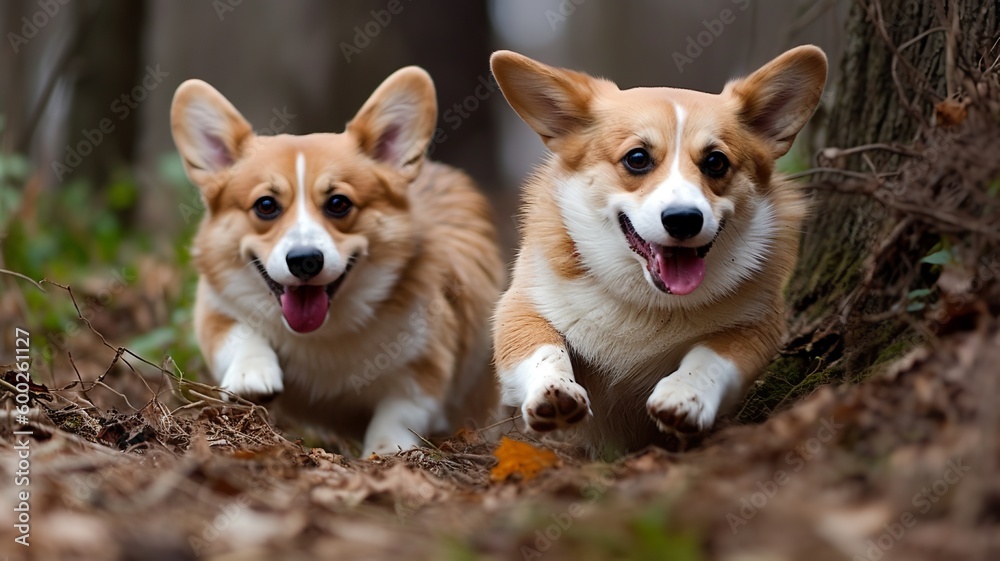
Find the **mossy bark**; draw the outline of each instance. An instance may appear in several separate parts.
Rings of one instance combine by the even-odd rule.
[[[821,191],[813,201],[813,216],[804,235],[797,269],[787,291],[793,339],[751,393],[737,417],[743,421],[757,421],[824,383],[862,380],[910,348],[921,337],[897,317],[875,322],[861,318],[883,312],[896,301],[864,284],[866,273],[881,282],[895,274],[893,264],[871,263],[869,258],[901,218],[870,197]],[[950,23],[960,30],[951,51],[957,60],[977,60],[985,39],[996,34],[1000,1],[950,0],[938,7],[936,2],[909,0],[859,0],[853,7],[847,23],[847,44],[841,66],[841,78],[832,91],[835,98],[828,124],[826,146],[842,149],[879,143],[905,145],[912,143],[933,121],[935,104],[948,96],[957,87],[946,79],[949,52],[947,35],[941,28]],[[888,151],[874,150],[849,156],[823,165],[864,172],[891,172],[900,164],[900,156]],[[845,179],[834,175],[821,179],[837,183]],[[921,255],[900,256],[916,262]]]

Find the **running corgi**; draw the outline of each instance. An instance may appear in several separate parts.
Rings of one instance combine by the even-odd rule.
[[[231,103],[205,82],[190,79],[176,90],[171,111],[172,133],[190,180],[200,188],[207,210],[194,243],[193,260],[200,274],[195,315],[195,331],[207,363],[222,388],[240,396],[264,398],[280,394],[275,404],[283,411],[363,439],[364,453],[390,453],[419,444],[419,436],[453,430],[466,421],[480,422],[490,414],[499,398],[490,358],[489,317],[502,286],[504,270],[488,203],[464,173],[423,159],[438,116],[434,86],[426,71],[410,66],[387,77],[341,134],[258,136]]]
[[[748,77],[731,81],[720,95],[668,88],[619,89],[614,83],[569,70],[551,67],[512,52],[498,51],[491,59],[493,72],[510,106],[541,138],[553,154],[525,186],[521,247],[514,269],[512,283],[500,301],[494,322],[495,361],[505,404],[519,408],[526,425],[538,433],[575,427],[592,450],[632,450],[664,439],[664,435],[705,432],[740,399],[780,347],[786,330],[782,290],[796,263],[800,232],[808,207],[798,188],[775,174],[775,160],[786,152],[819,103],[827,75],[827,59],[819,48],[806,45],[786,52]]]

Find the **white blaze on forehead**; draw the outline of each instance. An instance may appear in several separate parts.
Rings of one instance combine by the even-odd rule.
[[[298,210],[298,217],[300,221],[308,218],[308,214],[306,208],[305,171],[306,162],[304,154],[298,152],[296,158],[296,174],[297,188]]]
[[[662,212],[670,208],[678,209],[694,208],[700,211],[704,217],[704,223],[701,235],[693,241],[707,243],[714,237],[718,225],[710,204],[703,191],[703,187],[699,183],[690,181],[685,177],[681,167],[681,157],[685,153],[684,142],[684,129],[687,113],[683,107],[675,103],[676,130],[673,149],[673,156],[668,177],[643,199],[638,208],[628,214],[638,234],[648,241],[665,244],[670,240],[662,224]]]
[[[304,154],[300,152],[296,155],[297,211],[297,222],[285,236],[299,239],[301,245],[316,246],[321,239],[329,237],[325,230],[311,216],[307,209],[309,197],[305,175],[306,169],[306,160]]]
[[[323,268],[317,278],[331,282],[343,271],[344,265],[334,241],[325,228],[308,212],[309,192],[306,176],[307,162],[304,154],[300,152],[296,154],[295,166],[296,184],[295,204],[296,208],[295,221],[282,236],[268,257],[265,267],[269,275],[281,284],[288,284],[297,282],[287,267],[286,256],[291,249],[300,247],[316,249],[322,253],[324,258]]]
[[[682,150],[683,140],[683,133],[684,121],[686,117],[686,111],[678,104],[674,104],[676,117],[676,137],[674,149],[674,157],[671,169],[671,177],[675,174],[680,174],[679,168],[680,156]]]

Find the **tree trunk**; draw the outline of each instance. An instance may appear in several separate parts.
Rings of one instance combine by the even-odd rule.
[[[144,26],[146,6],[144,1],[90,3],[82,4],[77,11],[78,24],[88,27],[79,31],[81,38],[79,51],[69,70],[75,73],[66,142],[73,148],[84,142],[92,145],[92,153],[81,155],[81,162],[62,178],[63,181],[78,178],[86,179],[97,192],[101,192],[118,167],[131,165],[134,161],[138,123],[138,105],[148,94],[141,82],[146,71],[142,62],[142,34]],[[111,132],[100,131],[103,120],[111,124]]]
[[[824,383],[861,380],[910,348],[922,338],[900,314],[885,313],[901,304],[896,294],[883,288],[921,279],[926,272],[919,262],[940,239],[918,222],[911,221],[869,196],[822,191],[814,198],[813,215],[803,239],[798,268],[788,289],[792,338],[781,356],[768,370],[763,381],[751,393],[738,418],[744,421],[759,421],[784,404]],[[906,0],[857,0],[847,23],[848,40],[828,126],[827,147],[817,165],[863,173],[891,173],[908,158],[890,150],[871,149],[840,155],[843,149],[878,144],[905,146],[926,141],[926,132],[934,125],[935,105],[956,92],[954,61],[976,61],[996,39],[999,0],[949,0],[945,2]],[[846,182],[843,174],[822,176],[828,188]],[[948,44],[947,26],[959,31],[953,44]],[[906,240],[905,252],[900,255],[897,240]]]

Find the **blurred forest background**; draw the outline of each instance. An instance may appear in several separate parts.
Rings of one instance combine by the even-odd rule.
[[[467,170],[495,202],[496,218],[508,256],[516,243],[515,218],[520,183],[546,152],[535,134],[511,111],[489,75],[488,55],[502,48],[613,79],[623,87],[665,85],[719,92],[729,78],[748,73],[791,46],[812,42],[825,49],[833,62],[828,99],[832,99],[849,2],[716,0],[701,2],[566,0],[504,0],[465,2],[418,0],[252,2],[233,0],[23,0],[0,4],[0,28],[6,32],[6,48],[0,49],[0,245],[0,266],[35,278],[70,283],[97,298],[93,308],[105,309],[129,285],[142,285],[150,311],[134,328],[141,351],[168,346],[177,359],[198,367],[187,329],[192,273],[187,264],[187,246],[202,210],[196,189],[187,182],[170,136],[168,109],[176,86],[190,77],[206,80],[228,97],[261,134],[339,132],[373,90],[392,71],[411,63],[428,69],[438,86],[440,141],[431,146],[432,158]],[[67,309],[38,293],[0,301],[4,315],[25,317],[56,333],[65,331]],[[786,170],[806,168],[824,121],[822,108],[812,131],[786,159]],[[0,286],[18,282],[6,277]]]

